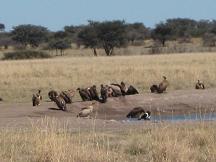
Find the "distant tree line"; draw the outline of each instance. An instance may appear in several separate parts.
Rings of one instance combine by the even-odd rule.
[[[186,18],[176,18],[174,19],[168,19],[164,22],[160,22],[159,24],[156,24],[154,28],[150,28],[146,27],[143,23],[135,22],[137,23],[128,23],[119,20],[98,22],[99,21],[89,21],[87,25],[73,26],[65,26],[63,30],[59,31],[53,32],[46,28],[42,26],[32,25],[31,24],[15,26],[11,32],[6,32],[4,23],[0,23],[0,47],[8,48],[8,46],[15,46],[18,48],[28,48],[26,47],[36,48],[44,44],[47,49],[55,50],[57,54],[59,50],[61,55],[63,55],[65,49],[70,48],[72,43],[76,44],[78,49],[81,45],[85,48],[91,48],[95,56],[98,56],[97,49],[102,48],[105,52],[107,56],[112,56],[115,48],[121,47],[125,47],[129,45],[136,45],[137,42],[141,42],[141,45],[144,40],[152,39],[153,40],[163,47],[166,46],[166,42],[170,40],[177,40],[180,42],[190,42],[191,38],[203,38],[203,46],[216,46],[216,20],[200,20],[198,21]]]

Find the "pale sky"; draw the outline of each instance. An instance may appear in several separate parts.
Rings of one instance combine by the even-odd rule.
[[[7,31],[12,29],[12,27],[17,25],[24,24],[31,24],[44,26],[53,31],[62,30],[65,25],[76,25],[87,24],[88,19],[89,20],[101,21],[106,20],[124,20],[129,23],[140,22],[144,23],[148,27],[154,27],[155,24],[165,20],[169,18],[189,18],[197,20],[204,19],[216,19],[216,0],[0,0],[0,23],[5,24]]]

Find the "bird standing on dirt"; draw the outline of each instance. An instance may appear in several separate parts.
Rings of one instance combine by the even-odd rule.
[[[96,102],[92,102],[92,104],[88,106],[82,108],[78,114],[77,117],[86,117],[87,118],[88,116],[89,118],[92,113],[94,109],[94,104],[95,106]]]
[[[72,99],[75,94],[75,91],[71,89],[65,91],[62,91],[60,94],[60,96],[64,99],[67,104],[71,104],[72,103]]]
[[[41,90],[37,90],[39,91],[35,94],[33,94],[32,98],[32,102],[33,106],[39,106],[40,104],[41,99],[42,101],[42,97],[40,93],[41,93]]]
[[[77,88],[78,93],[79,91],[80,97],[81,97],[83,101],[90,101],[91,99],[90,93],[88,88],[82,89],[84,88]]]
[[[161,93],[165,92],[168,86],[169,86],[169,82],[168,82],[166,77],[164,76],[163,75],[163,80],[158,86],[156,85],[155,84],[150,87],[151,93]]]
[[[101,83],[101,87],[100,94],[101,94],[100,101],[101,103],[105,103],[107,101],[108,95],[107,88],[102,84]]]
[[[198,80],[195,86],[195,89],[205,89],[204,83],[203,83],[199,80]]]
[[[164,76],[163,75],[163,80],[159,85],[158,93],[164,93],[162,92],[166,91],[167,87],[169,86],[169,82],[168,82],[166,77]]]
[[[126,95],[132,95],[139,94],[139,93],[135,87],[131,85],[127,88],[125,83],[123,81],[119,84],[113,83],[111,85],[119,87],[121,91],[121,93],[119,93],[119,97],[121,95],[125,96]]]
[[[54,101],[59,108],[60,109],[63,111],[67,111],[66,103],[63,97],[59,95],[60,96],[56,96],[54,99]]]

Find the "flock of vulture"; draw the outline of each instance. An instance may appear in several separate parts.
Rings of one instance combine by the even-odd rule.
[[[95,85],[92,86],[87,88],[77,88],[77,92],[78,91],[80,96],[83,101],[93,101],[91,105],[88,106],[81,109],[77,116],[78,117],[88,117],[93,111],[96,101],[102,103],[106,103],[108,97],[117,97],[121,96],[139,94],[138,90],[133,86],[126,87],[125,83],[121,82],[120,84],[115,84],[105,85],[101,84],[100,91],[100,96]],[[67,106],[65,105],[72,103],[72,99],[75,94],[75,90],[71,90],[63,91],[59,93],[55,90],[51,90],[48,94],[49,97],[51,101],[55,102],[59,109],[64,110],[62,111],[67,111]],[[143,119],[146,120],[150,120],[151,116],[151,112],[149,111],[145,112],[143,108],[139,107],[136,107],[128,113],[127,118],[138,118],[139,120]],[[161,93],[165,92],[169,84],[166,77],[164,76],[163,75],[163,80],[158,84],[160,85],[155,85],[155,84],[150,87],[151,93]],[[32,100],[33,106],[39,106],[42,99],[41,90],[39,90],[36,94],[33,94]],[[203,83],[199,80],[198,81],[195,86],[195,89],[205,89],[205,87]]]

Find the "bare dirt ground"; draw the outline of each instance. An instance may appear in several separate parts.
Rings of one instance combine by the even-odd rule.
[[[76,116],[80,109],[85,106],[91,104],[91,102],[76,102],[67,105],[69,111],[65,112],[58,109],[54,102],[42,102],[40,106],[36,107],[32,107],[32,103],[16,103],[12,104],[4,103],[0,103],[0,128],[28,128],[34,121],[34,123],[40,120],[44,117],[54,117],[61,122],[63,121],[67,123],[72,130],[86,129],[93,128],[103,129],[110,130],[119,130],[119,128],[132,127],[136,124],[138,126],[142,126],[146,122],[135,123],[131,123],[123,122],[126,117],[127,113],[135,107],[140,106],[146,110],[150,110],[153,115],[181,114],[200,113],[207,113],[205,112],[216,113],[216,89],[209,89],[205,90],[180,90],[169,92],[162,94],[155,94],[147,93],[138,95],[128,96],[116,98],[109,98],[107,103],[103,104],[98,103],[95,109],[92,119],[88,119],[78,118]]]

